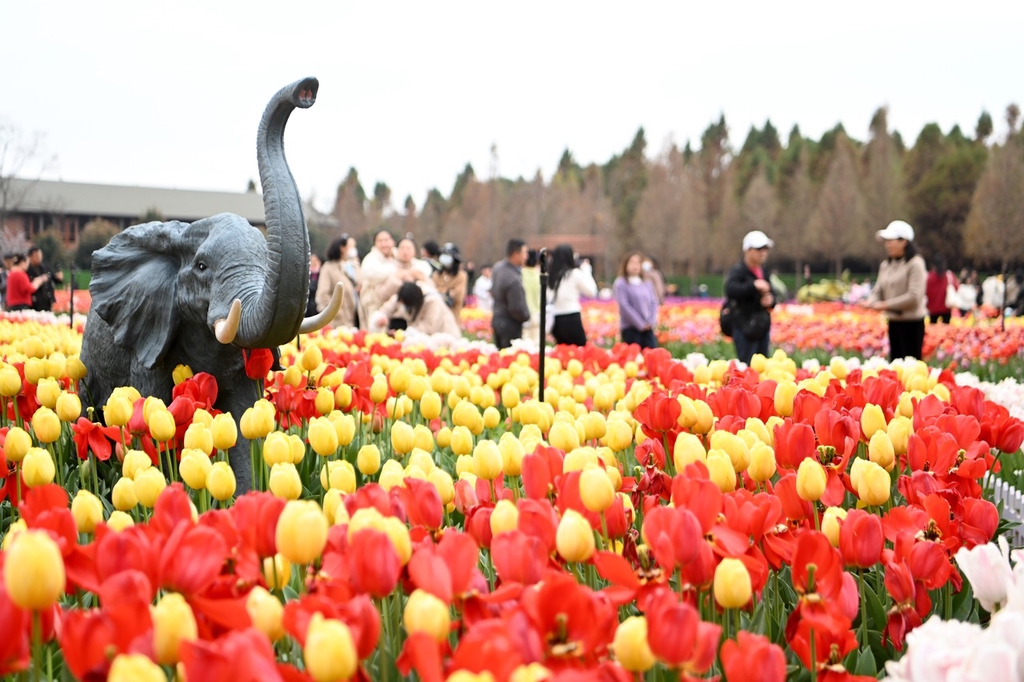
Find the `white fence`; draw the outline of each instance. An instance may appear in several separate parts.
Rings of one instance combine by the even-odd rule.
[[[992,500],[997,506],[1002,505],[1002,518],[1019,524],[1007,533],[1007,539],[1013,547],[1024,547],[1024,495],[1006,481],[987,473],[981,482],[984,487],[992,490]]]

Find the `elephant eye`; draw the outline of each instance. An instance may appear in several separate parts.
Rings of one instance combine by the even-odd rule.
[[[198,271],[202,272],[206,271],[208,267],[205,263],[200,261],[201,262],[197,263],[196,267]]]

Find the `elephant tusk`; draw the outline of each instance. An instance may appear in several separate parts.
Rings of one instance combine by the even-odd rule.
[[[313,316],[305,317],[302,322],[299,330],[299,334],[307,334],[320,329],[327,325],[329,321],[333,319],[342,305],[344,285],[339,281],[336,285],[329,303],[324,310]]]
[[[238,332],[241,314],[241,303],[239,299],[235,299],[231,305],[227,319],[222,318],[216,321],[214,326],[216,339],[223,344],[229,344],[233,342]]]

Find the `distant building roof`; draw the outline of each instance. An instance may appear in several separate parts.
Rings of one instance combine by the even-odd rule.
[[[234,213],[257,225],[265,224],[263,197],[259,192],[221,192],[39,180],[35,181],[12,179],[12,194],[19,197],[27,184],[28,189],[16,207],[8,207],[16,212],[113,217],[124,217],[135,220],[153,208],[165,218],[189,222],[221,213]]]

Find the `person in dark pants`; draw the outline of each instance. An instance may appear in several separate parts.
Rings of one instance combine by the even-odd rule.
[[[32,296],[32,309],[39,311],[51,311],[56,300],[54,282],[59,286],[63,284],[63,273],[49,270],[43,262],[41,249],[34,245],[28,248],[28,264],[27,275],[32,280],[42,277],[42,282]]]
[[[738,360],[749,365],[755,353],[768,356],[771,319],[771,311],[777,301],[763,268],[774,242],[761,231],[754,230],[745,235],[742,245],[744,256],[729,272],[724,286],[726,298],[735,303],[734,308],[733,339]]]
[[[657,294],[652,282],[642,276],[644,257],[639,251],[627,254],[620,267],[618,276],[613,284],[614,295],[619,309],[621,338],[623,343],[636,344],[643,348],[657,348],[658,344],[654,331],[657,319],[659,305]]]
[[[947,295],[948,290],[951,285],[954,290],[958,292],[959,284],[954,274],[945,267],[945,261],[941,255],[936,255],[931,261],[926,280],[926,299],[929,322],[933,324],[941,322],[948,324],[951,320],[951,302],[955,308],[957,301],[949,301]]]
[[[586,335],[581,316],[581,296],[595,297],[597,293],[597,285],[592,275],[592,268],[588,260],[580,262],[570,245],[561,243],[552,252],[550,261],[547,298],[553,322],[551,333],[557,344],[582,346],[586,344]]]
[[[927,314],[925,295],[927,274],[924,259],[915,252],[913,228],[907,222],[896,220],[875,234],[884,243],[888,258],[881,263],[876,284],[865,304],[875,310],[883,311],[888,319],[888,331],[890,346],[890,360],[908,357],[921,358],[925,330],[924,319]]]
[[[506,247],[506,258],[495,265],[492,274],[491,295],[493,299],[492,327],[495,346],[500,349],[510,347],[513,340],[522,337],[523,323],[529,319],[530,314],[522,281],[521,269],[527,257],[528,250],[524,241],[514,238],[508,241]]]

